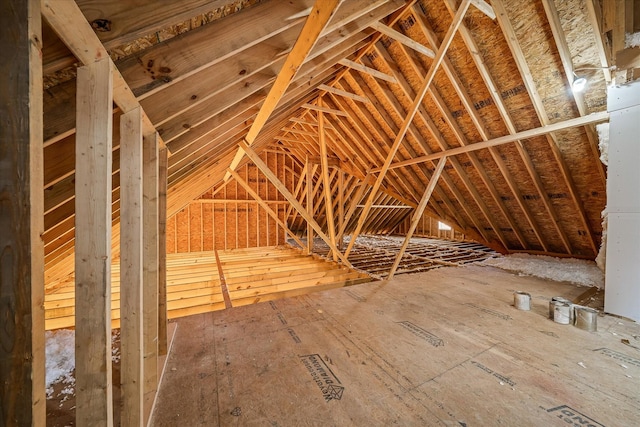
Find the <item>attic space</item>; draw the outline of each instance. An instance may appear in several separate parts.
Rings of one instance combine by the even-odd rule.
[[[640,0],[28,0],[0,2],[0,313],[0,426],[354,425],[635,425],[640,416],[640,173]]]

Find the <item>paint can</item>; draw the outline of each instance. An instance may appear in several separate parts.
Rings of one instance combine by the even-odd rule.
[[[514,294],[514,305],[517,309],[526,311],[530,310],[531,306],[530,302],[531,300],[531,294],[519,291],[515,291]]]
[[[570,304],[566,302],[562,301],[557,301],[554,308],[554,322],[561,324],[570,324],[570,312],[572,308]]]
[[[563,302],[568,303],[570,302],[563,297],[557,296],[556,297],[552,297],[550,301],[549,302],[549,319],[553,320],[554,318],[554,312],[555,306],[557,302]]]
[[[575,326],[581,329],[591,332],[597,331],[597,321],[598,311],[594,309],[587,307],[579,306],[575,306]]]

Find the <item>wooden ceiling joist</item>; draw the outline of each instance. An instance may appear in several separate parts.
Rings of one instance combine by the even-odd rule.
[[[519,132],[485,141],[475,143],[462,147],[453,148],[443,152],[435,153],[401,162],[391,164],[388,168],[393,169],[409,165],[431,161],[445,156],[449,157],[505,144],[520,140],[525,140],[531,138],[566,129],[583,126],[587,124],[592,124],[604,122],[609,119],[609,113],[605,111],[586,116],[555,123],[537,128]],[[380,172],[383,168],[373,168],[372,173]]]
[[[110,58],[109,54],[100,41],[75,2],[71,1],[61,1],[43,0],[42,7],[42,15],[66,45],[81,62],[86,65],[101,59],[109,58],[110,63],[113,70],[113,95],[114,101],[124,114],[141,106],[129,86]],[[142,109],[143,124],[145,133],[155,133],[156,129]],[[164,148],[164,142],[160,140],[160,144]]]

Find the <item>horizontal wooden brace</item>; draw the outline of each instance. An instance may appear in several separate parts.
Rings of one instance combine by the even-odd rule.
[[[398,168],[410,165],[431,161],[445,156],[449,157],[501,145],[508,143],[531,138],[557,131],[606,121],[609,119],[609,113],[604,111],[552,124],[500,137],[486,141],[455,148],[448,150],[395,163],[390,165],[388,169]],[[380,172],[383,168],[374,168],[371,172]]]

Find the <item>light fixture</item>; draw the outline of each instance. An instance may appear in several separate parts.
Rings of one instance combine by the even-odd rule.
[[[574,72],[574,77],[575,77],[572,83],[572,90],[575,92],[582,92],[586,86],[587,82],[587,79],[583,77],[578,77]]]
[[[574,78],[571,87],[574,92],[582,92],[585,88],[588,80],[584,77],[580,77],[575,73],[584,70],[615,70],[615,66],[610,67],[586,67],[577,69],[572,71]]]

